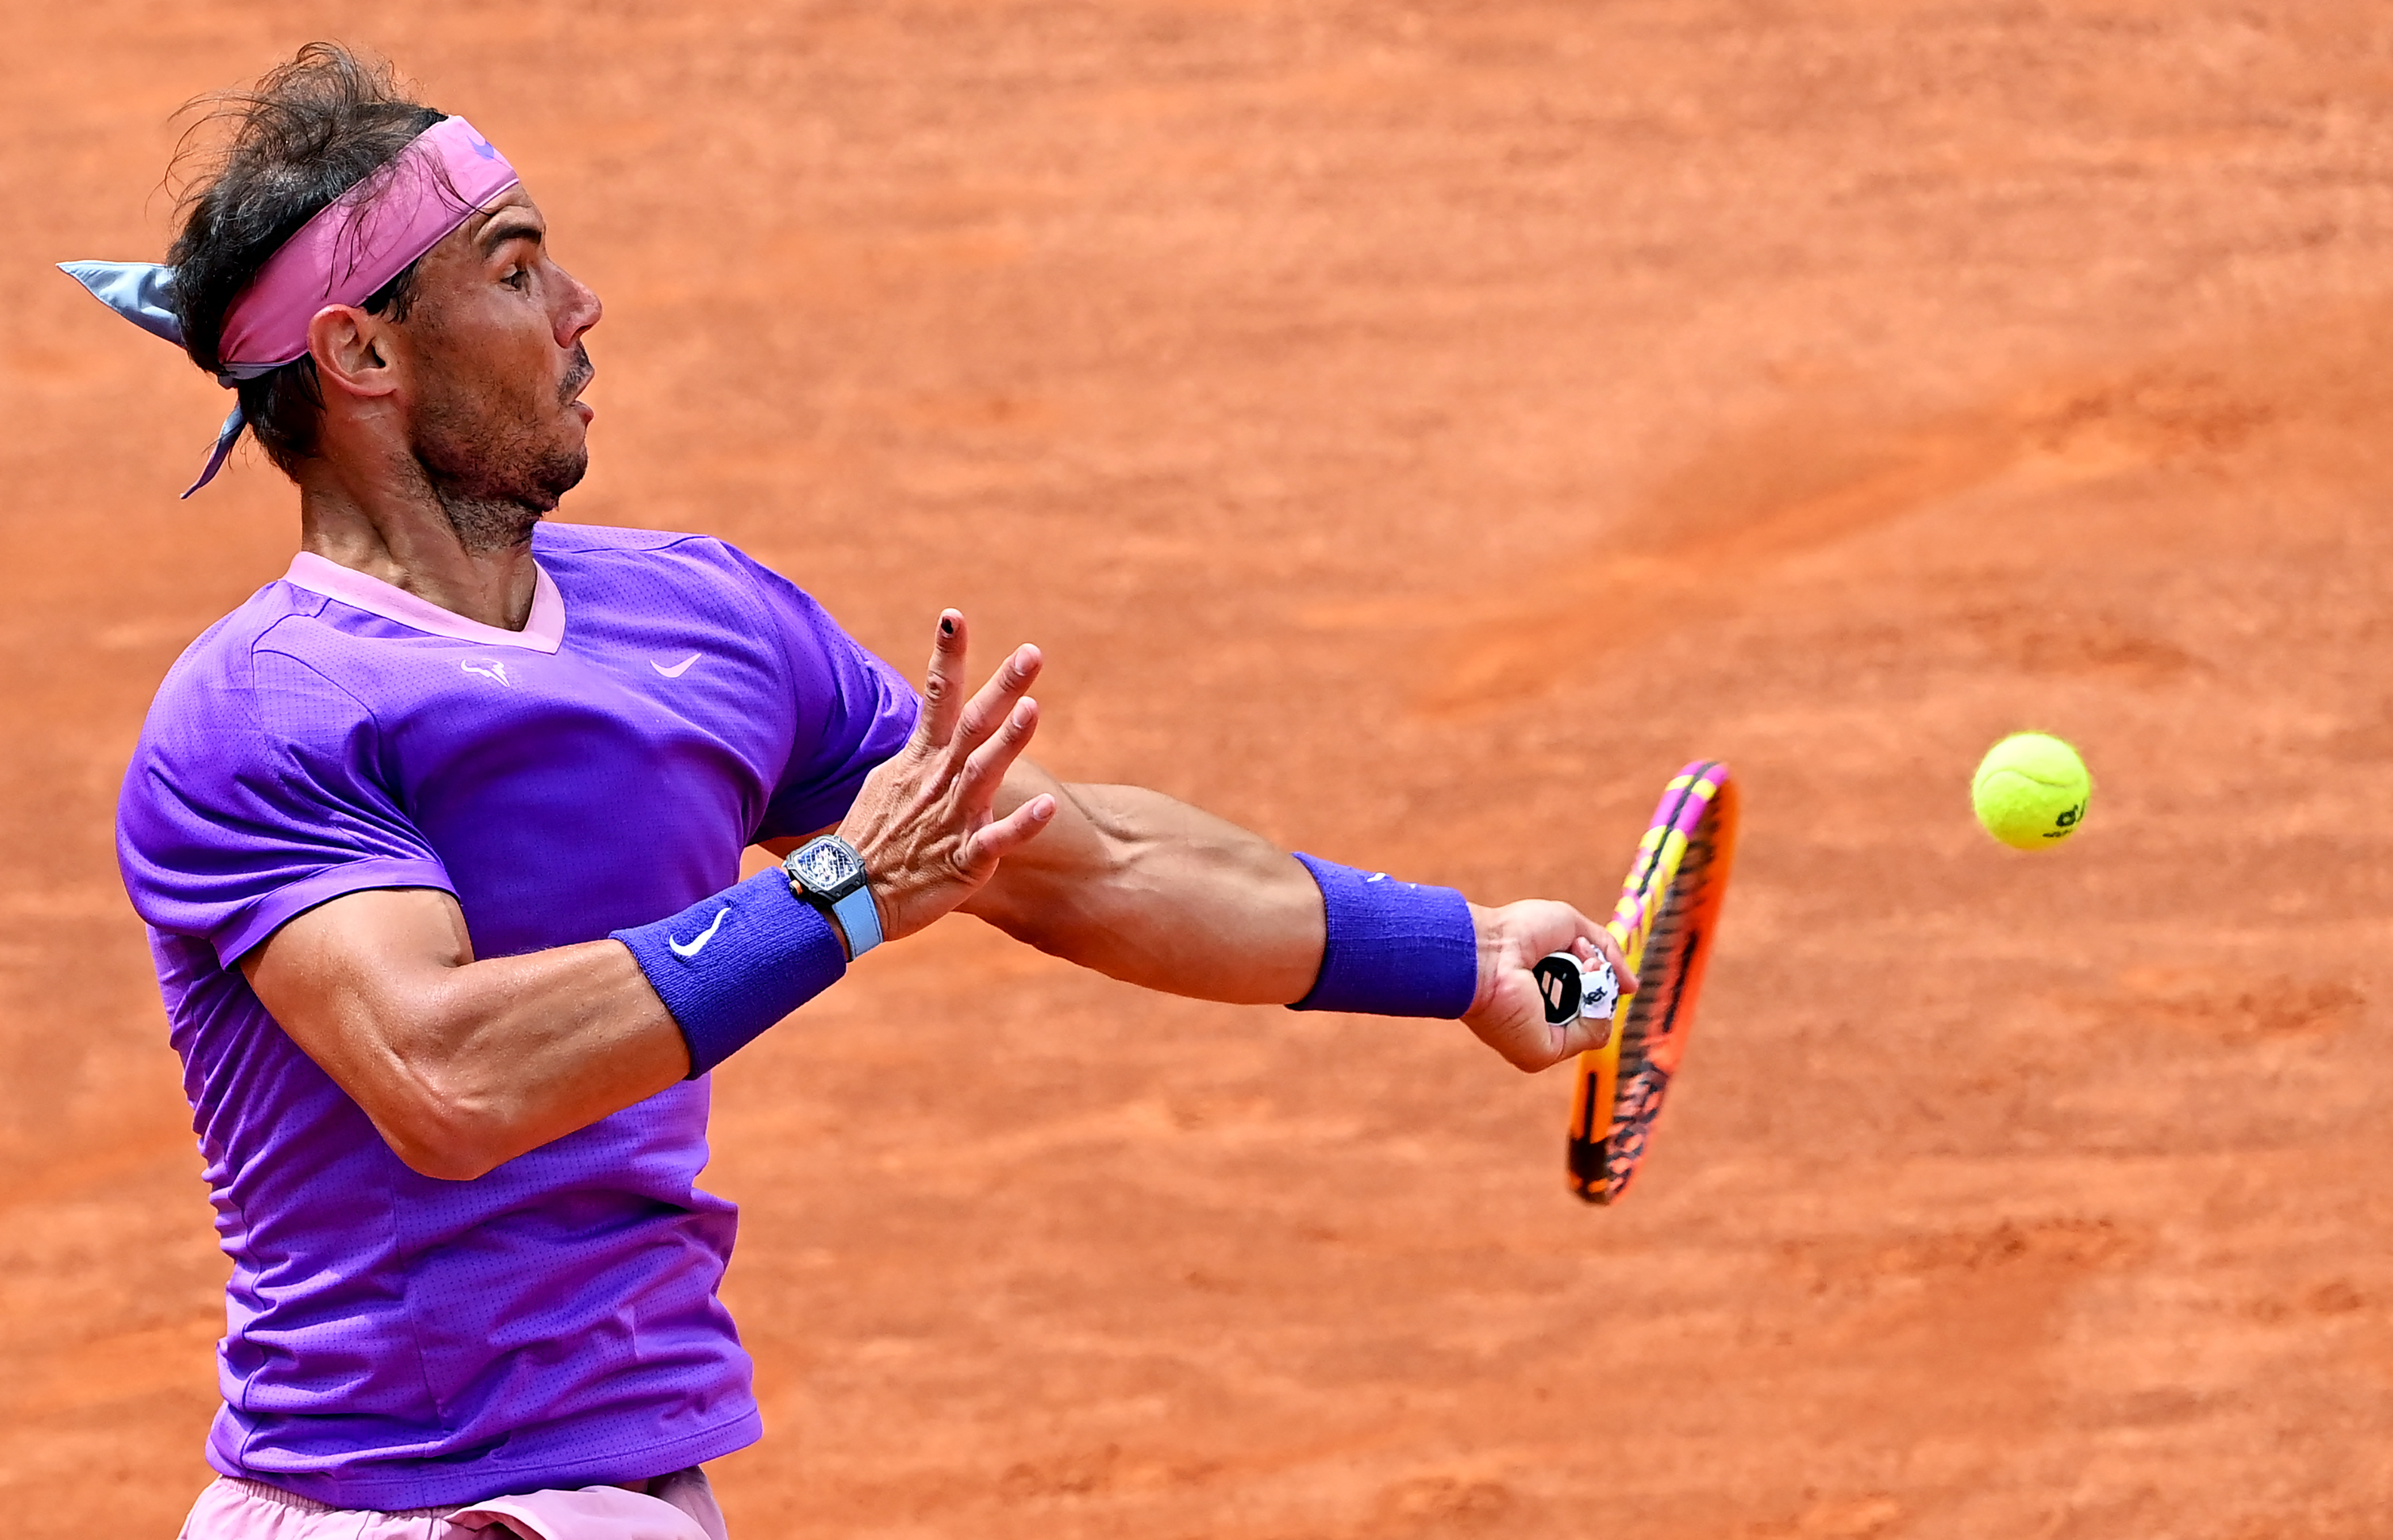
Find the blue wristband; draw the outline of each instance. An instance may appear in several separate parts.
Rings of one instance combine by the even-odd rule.
[[[793,893],[788,876],[777,867],[719,893],[662,921],[611,933],[633,955],[685,1036],[691,1062],[690,1079],[701,1076],[843,976],[846,962],[843,945],[826,916]]]
[[[1468,1011],[1478,989],[1477,932],[1467,902],[1457,890],[1403,882],[1380,873],[1366,873],[1300,853],[1295,857],[1307,868],[1322,891],[1327,933],[1320,971],[1312,990],[1289,1009],[1453,1019]]]

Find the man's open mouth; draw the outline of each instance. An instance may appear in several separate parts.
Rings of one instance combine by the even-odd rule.
[[[595,366],[590,359],[585,348],[577,346],[573,362],[560,386],[560,404],[568,406],[582,405],[587,410],[586,403],[580,402],[578,398],[595,378]]]

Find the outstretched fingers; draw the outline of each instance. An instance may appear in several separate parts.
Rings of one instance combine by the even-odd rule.
[[[961,696],[966,635],[961,613],[943,612],[922,719],[922,742],[946,761],[937,779],[943,783],[943,798],[961,833],[952,857],[964,872],[983,879],[1000,858],[1040,833],[1057,810],[1050,795],[1036,797],[1002,819],[993,819],[994,800],[1008,773],[1035,733],[1039,719],[1038,703],[1027,694],[1044,664],[1040,649],[1032,645],[1018,646],[968,702]]]
[[[871,770],[839,829],[865,858],[887,938],[909,935],[953,908],[993,875],[1000,861],[1044,830],[1060,812],[1055,795],[1034,796],[997,819],[997,798],[1040,722],[1039,706],[1027,693],[1040,672],[1042,659],[1037,646],[1017,646],[977,691],[967,693],[968,633],[962,613],[951,608],[939,615],[916,730],[906,750]]]

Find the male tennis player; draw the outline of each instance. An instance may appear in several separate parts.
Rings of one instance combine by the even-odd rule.
[[[1557,948],[1620,964],[1603,931],[1563,903],[1473,907],[1458,895],[1298,855],[1147,790],[1059,784],[1027,759],[1040,654],[1022,646],[968,699],[964,618],[942,613],[921,698],[793,585],[716,539],[543,522],[583,474],[596,296],[553,260],[542,214],[502,155],[465,124],[400,98],[386,72],[319,44],[239,98],[225,154],[190,201],[168,266],[75,263],[69,271],[239,393],[203,482],[245,426],[298,488],[299,549],[287,570],[190,646],[160,689],[125,779],[118,826],[124,882],[149,930],[231,1272],[209,1487],[184,1532],[192,1540],[429,1536],[449,1524],[568,1540],[722,1540],[701,1464],[761,1436],[747,1360],[715,1292],[733,1244],[733,1206],[700,1191],[711,1070],[841,977],[851,959],[961,908],[1044,950],[1145,986],[1211,999],[1459,1019],[1516,1065],[1540,1069],[1587,1046],[1583,1028],[1547,1026],[1529,967]],[[790,858],[739,881],[749,843]]]

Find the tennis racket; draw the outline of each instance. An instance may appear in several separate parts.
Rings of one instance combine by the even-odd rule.
[[[1697,761],[1671,779],[1639,847],[1608,927],[1639,986],[1623,1009],[1617,1005],[1617,982],[1602,959],[1587,965],[1566,951],[1544,958],[1535,968],[1549,1024],[1561,1024],[1575,1016],[1614,1023],[1605,1043],[1578,1056],[1566,1166],[1572,1190],[1588,1202],[1603,1206],[1618,1201],[1630,1184],[1652,1139],[1654,1123],[1683,1054],[1733,862],[1738,815],[1736,790],[1724,763]]]

